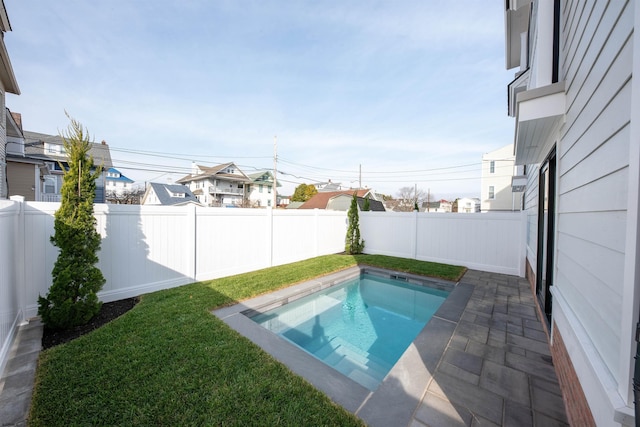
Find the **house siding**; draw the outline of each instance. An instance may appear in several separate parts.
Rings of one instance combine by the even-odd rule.
[[[565,126],[561,129],[561,142],[558,146],[558,188],[555,286],[589,336],[597,352],[611,374],[615,377],[619,369],[621,311],[622,303],[629,156],[632,54],[633,12],[628,2],[576,2],[565,2],[563,21],[569,25],[565,30],[563,54],[567,109]]]
[[[527,165],[527,184],[524,196],[524,207],[527,217],[527,230],[526,234],[527,250],[527,261],[535,274],[537,262],[537,251],[538,241],[537,237],[538,229],[538,183],[539,165]],[[535,277],[529,277],[530,281],[535,284]]]
[[[32,164],[24,163],[8,162],[7,167],[7,172],[9,179],[9,189],[8,187],[9,196],[19,195],[25,197],[25,201],[35,201],[35,192],[34,185],[36,178],[35,166]]]
[[[8,197],[7,180],[6,144],[7,140],[6,132],[5,109],[5,89],[1,82],[0,85],[0,199],[5,199]],[[2,40],[0,43],[4,43]]]

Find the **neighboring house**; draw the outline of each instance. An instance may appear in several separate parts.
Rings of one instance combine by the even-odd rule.
[[[0,29],[2,37],[0,37],[0,199],[6,199],[9,195],[8,191],[7,166],[7,149],[9,145],[7,137],[9,132],[7,121],[11,119],[7,114],[5,105],[6,93],[20,94],[16,78],[14,74],[9,56],[4,41],[4,35],[7,31],[11,31],[11,28],[6,8],[3,1],[0,5]]]
[[[348,211],[351,205],[353,194],[340,194],[333,197],[327,202],[326,209],[331,210]],[[378,211],[385,212],[386,210],[382,201],[374,200],[370,194],[369,199],[369,211]],[[363,211],[365,205],[366,197],[357,196],[356,201],[359,211]]]
[[[179,206],[189,204],[195,204],[200,205],[199,201],[187,186],[179,184],[174,184],[152,183],[154,182],[148,184],[144,195],[141,204],[148,205]]]
[[[485,153],[482,157],[481,186],[481,212],[496,211],[515,211],[521,209],[522,199],[522,191],[525,189],[521,187],[512,187],[514,177],[518,176],[513,149],[513,144],[510,144],[491,152]]]
[[[6,108],[6,131],[7,137],[6,150],[7,172],[6,178],[7,190],[8,195],[12,196],[16,195],[24,197],[26,201],[37,201],[41,200],[44,188],[44,176],[48,174],[48,170],[43,160],[33,159],[27,156],[25,146],[20,113],[12,113]]]
[[[315,186],[319,193],[320,192],[330,192],[341,191],[342,187],[341,183],[334,183],[330,180],[326,181],[328,182],[323,182],[312,184],[311,185]]]
[[[43,182],[43,190],[39,201],[52,202],[59,202],[63,176],[63,169],[68,167],[67,158],[64,147],[62,137],[27,131],[23,131],[24,138],[25,156],[31,159],[42,161],[47,168],[47,172],[43,172],[40,177]],[[101,143],[92,143],[89,153],[93,158],[96,167],[102,167],[102,173],[96,180],[96,186],[95,203],[106,203],[105,190],[107,170],[111,168],[112,164],[109,147],[103,140]]]
[[[251,179],[251,183],[245,185],[245,193],[251,207],[269,207],[273,205],[273,173],[269,170],[246,175]],[[276,183],[277,187],[281,187],[281,183]]]
[[[319,192],[301,205],[297,209],[317,209],[348,210],[349,208],[351,198],[355,193],[357,197],[362,198],[366,197],[368,194],[370,197],[370,203],[375,200],[374,195],[369,189],[361,189],[359,190],[351,190],[327,192]],[[340,199],[335,201],[332,206],[332,200],[336,199]],[[348,204],[344,203],[348,198]],[[341,197],[346,195],[346,198]]]
[[[296,202],[291,202],[286,205],[286,209],[297,209],[301,207],[305,202],[295,201]]]
[[[480,212],[480,199],[474,198],[460,198],[453,202],[452,211],[459,213],[476,213]]]
[[[634,420],[634,384],[640,380],[640,367],[634,359],[637,347],[636,328],[640,306],[640,65],[640,8],[635,1],[507,1],[505,11],[506,69],[516,68],[515,78],[508,86],[508,114],[515,118],[515,160],[517,165],[526,165],[527,182],[524,197],[524,209],[527,214],[526,271],[550,340],[553,361],[564,396],[571,425],[639,425]]]
[[[126,176],[122,175],[120,171],[112,167],[106,171],[106,189],[107,193],[115,193],[116,195],[120,195],[126,192],[131,192],[134,181]]]
[[[178,183],[186,185],[203,205],[216,207],[227,206],[234,206],[239,207],[245,205],[246,198],[245,191],[245,185],[251,184],[252,180],[238,168],[233,162],[210,167],[203,166],[192,163],[192,173],[176,181]]]
[[[434,202],[422,202],[422,210],[425,212],[434,213],[432,212],[439,213],[452,213],[452,203],[446,200],[442,199],[442,200]]]

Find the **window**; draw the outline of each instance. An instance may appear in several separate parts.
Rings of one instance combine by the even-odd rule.
[[[259,184],[259,193],[263,193],[263,184]]]
[[[65,151],[63,146],[58,144],[45,143],[44,146],[45,153],[50,154],[60,155],[61,154],[65,154]]]
[[[495,199],[495,190],[494,186],[489,186],[489,199],[491,200]]]
[[[272,187],[271,186],[267,186],[268,193],[271,194],[272,190]]]
[[[495,161],[490,161],[490,173],[495,173]]]
[[[47,194],[55,194],[56,192],[56,179],[53,177],[45,177],[44,188],[44,192]]]

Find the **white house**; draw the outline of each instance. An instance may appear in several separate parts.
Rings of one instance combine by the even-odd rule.
[[[177,183],[186,185],[193,193],[198,198],[199,202],[206,206],[244,206],[246,201],[245,192],[245,186],[253,181],[232,162],[210,167],[203,166],[192,163],[192,170],[190,174],[176,181]]]
[[[6,93],[21,94],[17,82],[4,41],[4,35],[7,31],[11,31],[11,27],[6,9],[3,2],[0,6],[0,29],[2,37],[0,37],[0,199],[5,199],[8,197],[7,180],[7,161],[6,157],[7,137],[7,121],[5,103]]]
[[[273,175],[271,171],[263,171],[246,175],[251,179],[251,183],[245,185],[245,191],[246,197],[252,207],[262,207],[273,206]],[[282,186],[278,182],[276,186]]]
[[[515,165],[515,156],[513,152],[513,143],[487,153],[482,156],[481,185],[481,212],[496,211],[515,211],[521,209],[522,199],[522,190],[516,193],[512,185],[514,176],[518,176],[517,169]],[[521,188],[514,188],[517,190]]]
[[[172,184],[152,183],[154,182],[148,184],[144,195],[141,202],[142,205],[180,206],[190,204],[195,204],[200,205],[198,200],[188,187],[178,184]]]
[[[526,167],[527,184],[524,194],[524,207],[528,217],[526,257],[527,276],[536,295],[541,316],[545,319],[555,365],[572,425],[635,425],[633,382],[640,379],[640,372],[635,372],[636,327],[640,305],[640,230],[638,226],[640,207],[640,80],[640,9],[635,1],[615,1],[505,0],[506,68],[516,70],[514,81],[508,84],[508,114],[515,118],[515,163]]]
[[[433,213],[452,213],[452,203],[446,200],[442,199],[442,200],[434,202],[422,202],[422,208],[424,212]]]
[[[460,198],[456,200],[457,204],[457,213],[476,213],[480,212],[480,200],[476,198]]]
[[[107,193],[114,193],[120,195],[128,191],[131,191],[134,181],[129,178],[125,176],[118,170],[112,167],[106,171],[106,189]]]

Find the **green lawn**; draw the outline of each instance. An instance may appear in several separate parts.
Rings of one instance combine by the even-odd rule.
[[[359,419],[333,403],[327,397],[210,313],[211,309],[358,264],[366,264],[455,280],[463,274],[465,268],[390,257],[370,255],[329,255],[286,265],[144,295],[136,307],[118,319],[91,333],[69,343],[41,352],[29,422],[31,426],[80,425],[244,425],[338,426],[363,425]]]

